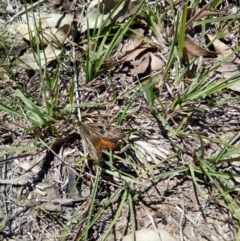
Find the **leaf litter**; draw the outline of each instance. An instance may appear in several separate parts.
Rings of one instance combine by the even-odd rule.
[[[151,233],[157,240],[165,234],[169,240],[179,240],[182,236],[186,240],[235,240],[237,230],[233,226],[236,217],[227,208],[224,200],[220,200],[221,206],[217,205],[214,199],[219,199],[218,192],[214,185],[214,180],[204,180],[196,167],[196,174],[191,175],[191,170],[199,165],[196,155],[203,156],[201,146],[205,146],[205,156],[210,159],[229,143],[237,147],[239,143],[238,136],[233,137],[239,129],[239,110],[237,101],[221,104],[221,102],[235,97],[235,92],[222,91],[221,96],[208,96],[196,102],[191,99],[182,105],[176,97],[184,93],[189,81],[194,82],[194,78],[183,79],[178,83],[175,78],[179,78],[176,67],[168,69],[168,83],[162,84],[164,76],[158,72],[166,71],[170,44],[168,32],[160,28],[158,38],[154,38],[144,23],[144,35],[135,34],[132,38],[122,41],[125,51],[109,62],[119,64],[110,69],[111,76],[104,73],[85,85],[82,69],[84,44],[76,51],[80,56],[77,60],[66,51],[63,61],[59,59],[61,52],[68,49],[71,42],[60,41],[58,47],[47,41],[47,47],[41,50],[40,58],[42,63],[38,65],[32,49],[28,49],[29,53],[20,53],[16,61],[15,74],[0,80],[1,100],[1,110],[5,106],[11,106],[12,110],[17,109],[19,105],[23,107],[23,103],[16,97],[12,103],[7,97],[22,85],[28,90],[23,93],[36,102],[43,94],[39,74],[42,69],[47,71],[45,78],[54,80],[55,74],[59,77],[57,86],[59,99],[55,109],[58,119],[61,113],[68,122],[53,123],[53,127],[57,126],[58,133],[41,126],[31,132],[28,119],[14,115],[13,119],[11,110],[6,108],[0,114],[2,124],[0,127],[2,150],[13,147],[28,147],[37,144],[42,151],[29,151],[23,155],[14,152],[0,156],[2,160],[15,156],[12,160],[3,164],[1,173],[2,203],[0,232],[5,240],[13,239],[60,240],[79,240],[88,229],[88,240],[100,240],[110,226],[109,221],[115,217],[123,196],[117,192],[119,187],[122,193],[126,188],[126,183],[134,201],[136,226],[136,240]],[[100,184],[91,218],[100,213],[100,218],[94,223],[94,227],[87,228],[87,219],[99,167],[92,165],[79,133],[73,131],[78,112],[73,110],[73,117],[68,118],[72,110],[69,101],[71,78],[77,72],[76,90],[78,106],[81,106],[82,118],[87,121],[110,123],[122,116],[120,123],[129,136],[113,152],[112,158],[108,152],[103,153],[104,160],[114,159],[113,167],[110,161],[103,164],[102,168],[106,170],[99,179]],[[215,42],[215,52],[200,46],[194,41],[190,43],[186,36],[185,47],[187,52],[191,54],[191,58],[199,56],[203,59],[194,77],[196,77],[213,66],[213,62],[220,61],[215,56],[221,54],[221,59],[232,53],[228,46]],[[134,230],[133,222],[129,221],[132,214],[130,202],[124,205],[112,231],[108,235],[106,240],[128,240],[126,234],[131,234]],[[84,34],[88,22],[91,29],[101,25],[95,20],[99,10],[98,3],[93,1],[91,5],[76,5],[76,11],[83,12],[87,7],[79,32]],[[115,23],[120,23],[135,12],[141,1],[128,1],[128,6],[122,4],[112,16]],[[224,78],[230,78],[238,72],[238,62],[231,59],[215,69],[220,79],[228,72],[234,72]],[[240,172],[238,162],[217,164],[218,170],[236,173]],[[107,16],[99,17],[102,21],[108,17],[114,7],[113,2],[105,1]],[[198,20],[216,13],[203,11]],[[201,140],[191,133],[199,133],[209,139]],[[234,153],[223,158],[239,158],[239,154]],[[59,71],[53,61],[60,61],[62,65]],[[29,110],[21,109],[25,117],[30,116]],[[152,96],[152,104],[146,96],[147,89]],[[151,80],[152,73],[158,77],[156,83]],[[154,216],[157,211],[163,213],[159,219]],[[69,13],[71,21],[66,23],[69,27],[73,20],[73,15]],[[178,62],[179,68],[184,68],[184,62]],[[57,16],[52,13],[52,18],[46,18],[52,21]],[[236,86],[232,85],[231,90],[237,91]],[[237,181],[233,177],[229,185]],[[229,196],[238,198],[234,192]],[[49,102],[52,94],[49,88]],[[151,41],[145,42],[146,35]],[[57,27],[55,22],[49,27]],[[203,56],[213,56],[210,60]],[[36,71],[30,72],[27,66]],[[211,85],[217,79],[213,77]],[[198,186],[193,186],[197,179]],[[159,52],[158,44],[163,51]],[[44,5],[40,8],[44,13]],[[110,199],[112,205],[107,205]],[[232,65],[237,68],[231,70]],[[180,129],[183,133],[175,131]]]

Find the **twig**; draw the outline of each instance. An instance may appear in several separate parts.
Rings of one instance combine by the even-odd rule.
[[[174,225],[176,225],[180,230],[181,228],[181,227],[179,223],[178,223],[176,219],[175,219],[170,215],[169,214],[169,218]],[[188,234],[187,232],[183,230],[184,235],[190,240],[193,241],[197,240],[196,239]]]
[[[162,239],[159,233],[155,223],[151,214],[146,206],[140,201],[139,203],[142,208],[143,208],[150,220],[152,224],[157,235],[159,240],[162,241]]]
[[[184,212],[181,212],[180,223],[180,237],[181,241],[183,241],[183,229],[182,228],[183,226]],[[182,203],[182,210],[184,210],[184,201],[185,200],[181,199]]]
[[[3,189],[3,195],[4,193],[3,198],[4,205],[6,218],[7,216],[8,218],[8,210],[6,202],[6,187],[4,184]],[[2,170],[3,176],[4,181],[7,177],[6,172],[7,174],[7,165],[8,164],[4,163],[3,164]]]
[[[30,181],[23,180],[25,181],[22,181],[18,179],[13,179],[9,180],[0,180],[0,185],[11,185],[24,186],[31,183],[28,182]]]
[[[75,62],[76,64],[75,57],[75,48],[73,45],[73,56],[74,68],[73,66],[75,74],[74,77],[75,89],[74,87],[75,91],[75,95],[76,99],[75,97],[78,106],[80,105],[78,88],[77,75],[76,67]],[[79,107],[77,108],[78,114],[78,119],[81,123],[82,120],[81,111]],[[86,157],[87,149],[87,148],[84,142],[82,142],[83,144],[83,149],[85,158]],[[88,165],[87,159],[85,159],[86,164]]]
[[[31,5],[25,9],[24,9],[16,14],[8,21],[7,21],[6,25],[10,23],[16,18],[20,16],[25,13],[25,12],[30,10],[34,8],[44,2],[46,0],[41,0]]]
[[[186,23],[186,28],[199,16],[202,12],[208,8],[208,6],[209,6],[214,2],[216,1],[214,0],[212,0],[209,2],[198,12]]]
[[[186,214],[185,213],[185,218],[189,220],[197,231],[206,239],[210,241],[215,241],[211,238],[211,234],[205,230],[204,230],[197,225],[196,222],[194,222],[190,216]],[[178,207],[176,207],[178,211],[181,211],[179,212],[184,213],[183,210]]]
[[[78,86],[77,79],[76,61],[75,51],[75,47],[73,45],[73,53],[72,51],[73,55],[72,53],[73,57],[73,67],[75,75],[74,76],[74,82],[75,88],[74,86],[75,92],[75,96],[78,107],[80,105],[79,98]],[[79,107],[77,109],[78,113],[78,117],[79,121],[82,121],[81,115],[81,111]]]
[[[51,200],[50,200],[46,198],[41,198],[36,201],[45,202],[49,202],[56,203],[62,205],[67,205],[79,202],[85,201],[89,198],[87,197],[80,197],[76,198],[59,198]]]

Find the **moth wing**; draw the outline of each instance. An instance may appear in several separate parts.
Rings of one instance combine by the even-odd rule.
[[[101,155],[101,150],[104,149],[112,149],[116,146],[118,141],[124,136],[124,134],[123,130],[119,127],[103,124],[97,123],[91,123],[85,124],[81,122],[80,122],[78,126],[78,129],[88,149],[89,153],[96,162],[102,161],[101,160],[102,156]]]
[[[122,128],[111,125],[102,124],[98,123],[99,124],[91,123],[87,124],[87,125],[94,134],[95,132],[95,135],[100,136],[105,139],[108,140],[117,141],[122,138],[123,138],[124,134]]]
[[[97,150],[95,147],[95,145],[94,140],[90,141],[87,136],[87,132],[86,134],[80,127],[79,131],[81,136],[85,143],[85,145],[90,155],[94,160],[95,161],[97,162],[101,161],[101,150]]]

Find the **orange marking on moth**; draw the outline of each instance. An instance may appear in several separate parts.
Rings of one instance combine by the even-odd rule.
[[[98,152],[99,152],[103,149],[114,149],[116,147],[117,143],[115,142],[110,141],[105,139],[100,138],[98,142],[97,143],[96,142],[94,146],[97,151]]]

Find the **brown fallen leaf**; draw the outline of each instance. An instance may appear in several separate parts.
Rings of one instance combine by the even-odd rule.
[[[120,59],[121,63],[122,62],[130,61],[134,59],[140,54],[144,51],[148,50],[149,49],[153,49],[157,47],[151,45],[147,43],[146,43],[142,45],[141,46],[134,50],[130,53]]]
[[[52,42],[54,40],[61,43],[65,42],[65,41],[69,35],[73,36],[74,32],[74,30],[71,24],[71,22],[72,18],[68,18],[69,22],[66,24],[60,24],[60,27],[57,28],[53,27],[45,28],[48,23],[47,19],[49,20],[49,18],[41,20],[43,21],[41,27],[39,36],[41,40],[45,46]],[[35,32],[36,34],[35,28],[38,28],[38,31],[40,27],[35,25],[32,23],[26,24],[22,23],[18,23],[16,24],[15,24],[14,28],[17,32],[21,34],[21,37],[30,42],[32,38],[35,37]],[[54,22],[56,21],[52,21],[52,25],[56,25]],[[53,15],[50,19],[52,19]],[[62,22],[66,22],[66,20]],[[59,13],[58,16],[59,18]]]
[[[133,76],[134,75],[141,74],[145,73],[149,65],[150,61],[150,54],[149,52],[147,53],[140,58],[141,59],[131,61],[131,62],[133,66],[132,70],[131,68],[130,71]]]
[[[35,52],[35,54],[31,53],[26,53],[28,54],[25,54],[16,60],[16,62],[15,62],[17,66],[27,69],[39,70],[40,68],[39,64],[36,61],[37,58],[33,57],[37,55]],[[60,55],[61,51],[62,50],[55,49],[50,43],[44,50],[40,52],[41,66],[42,67],[46,66],[48,63],[54,60]]]
[[[93,0],[89,5],[88,9],[89,9],[85,17],[81,19],[82,18],[78,19],[78,22],[81,22],[82,26],[81,31],[82,33],[89,29],[99,28],[101,25],[109,16],[111,13],[111,19],[114,19],[121,11],[125,3],[124,2],[118,6],[118,7],[114,12],[112,11],[116,6],[118,4],[119,0]],[[109,23],[107,24],[110,24],[110,20]]]
[[[213,45],[215,49],[219,56],[220,54],[222,58],[224,58],[230,55],[233,51],[229,46],[225,44],[221,41],[217,39],[215,41],[214,39]],[[231,62],[240,63],[240,59],[238,55],[236,54],[235,54],[227,60],[229,61],[227,62]],[[211,42],[214,38],[215,37],[209,34],[207,36]]]
[[[143,55],[140,59],[131,61],[131,63],[133,67],[134,68],[130,69],[131,74],[135,75],[138,74],[142,74],[146,72],[149,67],[149,71],[157,71],[162,70],[164,66],[164,62],[153,54],[154,53],[148,52],[147,53]]]
[[[121,51],[121,53],[123,53],[125,55],[129,53],[134,50],[142,44],[143,42],[142,37],[143,39],[144,30],[140,28],[138,29],[136,29],[133,31],[135,35],[136,36],[132,37],[130,41],[124,45]]]
[[[216,52],[210,51],[203,48],[195,43],[187,36],[186,35],[185,40],[184,46],[187,52],[189,59],[191,59],[196,57],[205,56],[216,56],[217,54]]]
[[[58,14],[52,13],[50,14],[49,14],[41,16],[41,25],[42,27],[53,28],[58,28],[58,29],[65,25],[71,25],[73,21],[73,17],[74,18],[72,14]]]
[[[29,41],[30,41],[30,36],[34,37],[35,36],[34,29],[34,25],[32,24],[26,25],[28,24],[22,23],[16,23],[15,25],[14,23],[14,28],[17,32],[21,34],[21,36],[20,37],[25,39]],[[31,31],[31,35],[30,33]]]
[[[102,22],[106,20],[109,16],[111,13],[111,19],[115,21],[116,22],[121,22],[125,19],[132,15],[139,8],[142,3],[142,0],[132,0],[124,1],[119,5],[117,9],[116,8],[116,7],[120,1],[121,0],[92,0],[88,8],[89,9],[85,17],[77,19],[79,23],[80,21],[82,25],[81,33],[82,32],[86,32],[87,28],[91,29],[100,27]],[[108,25],[111,22],[109,21]]]
[[[214,70],[214,76],[218,77],[218,79],[229,79],[234,77],[235,75],[238,79],[239,78],[238,76],[240,72],[240,65],[239,63],[231,62],[227,62],[229,61],[222,63],[218,68]],[[239,92],[240,92],[240,83],[236,83],[226,88]]]
[[[72,38],[74,34],[74,30],[72,26],[67,24],[65,25],[64,25],[58,29],[55,28],[51,29],[46,29],[44,32],[44,36],[43,38],[46,45],[52,42],[62,44],[66,42],[69,38],[71,36]]]
[[[152,53],[150,53],[151,59],[151,63],[150,67],[151,65],[151,70],[154,71],[158,71],[163,69],[165,65],[165,63],[159,58]]]
[[[133,14],[138,8],[142,2],[141,0],[129,0],[131,1],[126,1],[126,3],[121,11],[122,14],[118,17],[117,22],[121,22]]]
[[[204,17],[208,16],[212,16],[219,15],[219,13],[217,12],[213,12],[205,10],[201,11],[200,9],[188,8],[187,15],[187,20],[190,20],[192,17],[194,20],[194,21],[203,19]]]

